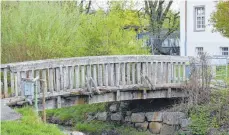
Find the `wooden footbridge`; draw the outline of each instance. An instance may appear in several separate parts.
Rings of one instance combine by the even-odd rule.
[[[129,100],[161,98],[167,98],[184,97],[185,93],[181,90],[186,80],[185,70],[187,62],[189,61],[188,57],[174,56],[142,55],[124,55],[122,56],[103,56],[81,57],[57,59],[41,60],[16,63],[2,64],[1,67],[1,77],[2,89],[1,93],[2,101],[9,105],[16,105],[26,103],[26,97],[23,89],[22,80],[28,78],[33,79],[31,78],[39,77],[40,83],[37,83],[38,87],[38,98],[41,99],[43,89],[45,95],[47,108],[51,108],[69,106],[74,104],[91,103],[105,102]]]

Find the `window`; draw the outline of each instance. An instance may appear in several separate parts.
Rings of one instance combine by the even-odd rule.
[[[197,31],[201,31],[205,30],[205,7],[203,6],[198,6],[200,7],[195,7],[195,23],[194,21],[195,26],[195,30]]]
[[[196,47],[196,54],[198,55],[202,55],[203,53],[203,47]]]
[[[224,56],[228,56],[229,53],[228,48],[229,47],[221,47],[221,54]]]

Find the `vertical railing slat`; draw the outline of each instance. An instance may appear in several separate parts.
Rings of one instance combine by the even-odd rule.
[[[8,88],[7,75],[7,70],[8,72],[7,68],[4,68],[4,97],[8,97]]]
[[[119,86],[120,76],[120,65],[121,64],[117,63],[115,65],[115,85],[118,86]]]
[[[97,85],[97,65],[93,65],[92,68],[93,68],[93,72],[92,77],[96,85]]]
[[[49,91],[52,92],[53,92],[53,69],[48,69],[49,75],[48,73],[49,78],[48,76],[48,80],[49,84],[48,82],[49,86]]]
[[[163,71],[164,75],[163,78],[164,76],[163,83],[168,83],[168,62],[165,61],[163,65],[164,66],[164,70]]]
[[[80,78],[79,67],[81,66],[78,65],[76,66],[75,67],[75,88],[79,88],[80,86]]]
[[[158,84],[157,83],[157,79],[158,80],[157,78],[158,74],[158,62],[156,61],[154,65],[154,85]]]
[[[17,86],[15,90],[16,90],[16,96],[20,96],[21,94],[21,74],[19,70],[17,73],[17,78],[16,76],[17,82]]]
[[[163,81],[164,77],[164,62],[162,60],[160,63],[160,83],[163,83],[164,79]]]
[[[121,83],[119,84],[124,85],[125,85],[126,81],[125,80],[125,63],[121,63],[121,68],[120,66],[121,70],[121,81],[120,79]]]
[[[15,81],[15,76],[13,72],[10,72],[10,76],[11,80],[10,78],[11,82],[10,80],[11,86],[11,96],[15,95],[15,84],[14,86],[15,82],[14,79]]]
[[[110,68],[109,73],[110,73],[109,80],[110,80],[109,83],[110,86],[114,86],[114,64],[112,63],[111,62],[110,66],[109,70]]]
[[[108,86],[108,64],[104,64],[104,73],[103,71],[104,75],[104,86]]]
[[[84,88],[85,86],[85,66],[83,64],[81,67],[81,88]]]
[[[74,79],[74,67],[72,66],[70,67],[69,68],[69,87],[71,91],[73,89]]]
[[[167,82],[170,83],[171,83],[171,62],[168,62],[167,72],[168,70],[167,75]]]
[[[141,63],[138,62],[137,64],[137,68],[136,72],[137,76],[137,84],[141,84]]]
[[[181,63],[179,62],[177,62],[178,66],[178,83],[180,83],[181,79]]]
[[[21,78],[26,78],[26,71],[21,71]],[[24,96],[24,90],[22,89],[22,85],[21,86],[21,96]],[[22,84],[22,83],[21,81],[20,84]]]
[[[31,70],[29,72],[29,78],[34,78],[34,72],[35,71]]]
[[[101,82],[103,82],[102,75],[102,65],[100,63],[98,66],[98,85],[101,86],[104,84]]]
[[[63,67],[64,83],[64,88],[62,89],[67,90],[68,89],[68,85],[69,81],[68,83],[69,78],[68,80],[69,76],[68,71],[68,67],[66,66],[67,67]]]
[[[42,72],[41,76],[42,74],[42,80],[46,81],[46,85],[47,83],[48,85],[46,73],[46,69],[43,69]],[[46,90],[44,90],[45,94],[47,91],[47,87],[42,87]]]
[[[182,81],[186,81],[186,66],[184,61],[182,65],[183,65],[183,77]]]
[[[86,73],[87,75],[87,77],[91,77],[91,65],[90,65],[85,66],[87,67]]]
[[[56,91],[59,92],[60,90],[60,85],[61,81],[60,74],[60,68],[58,66],[56,69],[56,79],[55,77],[56,81]]]
[[[61,65],[60,68],[60,90],[64,90],[64,70],[62,69],[64,69]]]
[[[40,77],[40,70],[36,70],[34,74],[34,70],[31,76],[32,76],[36,77],[34,78],[39,77],[39,79],[43,79],[41,78]],[[38,89],[38,93],[42,92],[41,91],[41,89]],[[38,83],[38,85],[39,85],[39,84]]]
[[[127,81],[127,85],[131,84],[130,83],[130,63],[126,63],[126,67]]]
[[[175,61],[173,64],[173,82],[176,83],[177,81],[177,76],[176,78],[177,74],[176,76],[177,72],[177,65]]]
[[[146,63],[144,63],[146,62],[142,63],[142,74],[144,78],[146,75]]]
[[[136,72],[135,73],[136,69],[136,64],[134,63],[133,62],[131,66],[132,68],[132,84],[135,84],[136,82],[136,77],[135,79],[136,74],[135,76]]]
[[[152,62],[149,62],[148,65],[148,74],[147,75],[151,82],[152,80]]]

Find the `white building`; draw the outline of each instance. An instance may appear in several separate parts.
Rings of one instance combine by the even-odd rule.
[[[215,55],[219,56],[224,55],[228,56],[229,54],[229,38],[223,37],[220,33],[216,32],[212,32],[213,28],[210,21],[211,14],[215,11],[217,2],[216,0],[190,0],[184,1],[184,0],[180,2],[180,51],[182,56],[198,56],[196,55],[203,53],[201,52],[206,52],[210,55]]]

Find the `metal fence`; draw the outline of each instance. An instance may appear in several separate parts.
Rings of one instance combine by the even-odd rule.
[[[229,57],[221,56],[211,56],[207,58],[207,62],[208,68],[210,68],[211,77],[211,81],[214,86],[224,88],[228,88],[229,86]],[[202,69],[202,65],[203,66],[201,62],[200,63],[198,58],[196,58],[195,62],[195,66],[198,71],[199,75],[197,75],[201,78],[202,75],[201,75],[203,71],[201,70],[208,70],[206,69]],[[192,69],[190,64],[186,66],[185,75],[186,73],[187,80],[191,75]]]
[[[229,70],[228,72],[229,68],[228,70],[229,66],[229,59],[228,57],[220,56],[212,56],[214,57],[210,57],[209,60],[210,64],[212,68],[213,78],[216,79],[228,79],[229,75]]]
[[[209,60],[210,63],[209,63],[212,68],[212,82],[216,84],[215,85],[224,87],[228,87],[229,83],[229,57],[221,56],[212,56],[214,57],[210,57]]]

